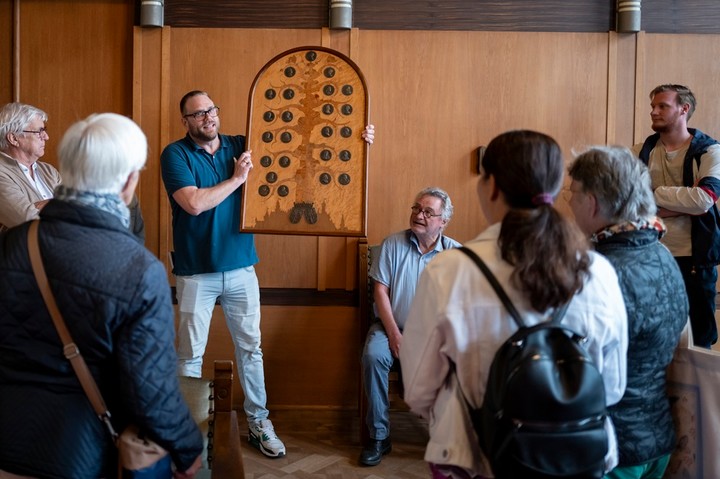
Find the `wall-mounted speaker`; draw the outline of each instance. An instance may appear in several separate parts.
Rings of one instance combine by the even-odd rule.
[[[142,0],[140,8],[140,25],[144,27],[163,27],[164,23],[164,0]]]
[[[616,31],[619,33],[633,33],[641,31],[641,0],[617,0],[617,20]]]
[[[352,0],[330,0],[329,24],[329,28],[334,29],[352,29]]]

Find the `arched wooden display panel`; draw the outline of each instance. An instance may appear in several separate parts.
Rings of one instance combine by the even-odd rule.
[[[264,66],[255,78],[250,93],[248,113],[248,148],[252,151],[254,167],[244,185],[241,230],[246,232],[288,234],[366,236],[367,194],[367,145],[361,136],[368,119],[368,95],[363,75],[351,60],[339,52],[318,46],[291,49],[277,56]]]

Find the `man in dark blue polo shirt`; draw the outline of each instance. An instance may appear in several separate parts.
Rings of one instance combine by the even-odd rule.
[[[268,457],[283,457],[286,453],[285,446],[276,434],[268,415],[260,332],[260,303],[259,286],[254,266],[258,259],[252,234],[239,232],[241,205],[240,187],[246,180],[253,166],[251,152],[246,150],[245,137],[220,134],[219,109],[205,91],[190,91],[180,100],[180,109],[187,136],[165,147],[161,157],[162,177],[170,199],[173,218],[174,263],[179,309],[178,352],[178,375],[201,378],[203,356],[206,347],[213,308],[219,298],[234,344],[237,365],[245,397],[244,408],[248,421],[250,443]],[[374,136],[373,126],[368,126],[362,135],[370,144]]]
[[[245,150],[245,137],[219,134],[219,109],[205,92],[191,91],[181,99],[180,108],[187,136],[165,147],[161,157],[162,175],[172,208],[174,252],[173,261],[179,308],[178,353],[178,375],[201,378],[203,357],[207,343],[209,328],[215,302],[219,297],[235,347],[235,356],[245,397],[244,408],[249,422],[249,441],[268,457],[283,457],[287,450],[275,432],[268,415],[261,344],[259,286],[254,266],[258,259],[252,234],[239,233],[241,197],[239,188],[245,182],[252,167],[251,153]]]

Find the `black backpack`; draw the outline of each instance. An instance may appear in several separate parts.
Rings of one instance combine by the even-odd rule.
[[[463,246],[462,251],[474,260],[486,277],[517,324],[519,328],[497,351],[491,365],[482,407],[476,409],[468,405],[481,448],[488,459],[496,478],[602,478],[604,471],[604,458],[608,450],[608,438],[604,426],[606,415],[605,392],[602,376],[581,344],[585,339],[560,324],[568,305],[556,309],[550,321],[527,327],[505,292],[483,261],[472,251]]]

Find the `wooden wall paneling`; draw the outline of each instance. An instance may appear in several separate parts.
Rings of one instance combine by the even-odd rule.
[[[358,383],[357,379],[360,353],[358,339],[357,312],[354,307],[296,307],[262,306],[262,344],[266,384],[269,408],[300,407],[353,409],[357,407]],[[235,362],[233,345],[220,307],[216,306],[211,324],[208,344],[203,364],[203,377],[211,377],[213,361],[231,359]],[[235,381],[234,400],[236,407],[242,408],[244,397],[239,381]]]
[[[635,69],[637,46],[637,34],[617,34],[611,31],[609,35],[611,40],[615,45],[615,59],[609,62],[609,67],[615,71],[611,76],[615,84],[614,91],[608,93],[608,101],[610,106],[614,111],[613,126],[608,125],[608,143],[628,146],[633,144],[635,97]]]
[[[716,138],[720,138],[720,116],[718,112],[720,105],[717,100],[720,89],[720,63],[716,60],[720,55],[720,35],[678,35],[645,33],[643,37],[642,53],[643,61],[638,63],[638,68],[642,70],[638,75],[638,92],[639,100],[637,107],[639,118],[636,140],[641,141],[652,133],[649,115],[650,109],[649,92],[656,86],[666,83],[678,83],[688,86],[693,92],[697,100],[696,110],[689,122],[690,127],[697,128]]]
[[[260,262],[256,265],[256,269],[261,288],[317,288],[318,280],[318,238],[313,236],[265,235],[255,235],[256,246]]]
[[[357,405],[357,378],[360,354],[357,338],[357,309],[349,307],[298,307],[288,308],[269,306],[263,308],[263,346],[268,394],[268,401],[271,407],[301,406],[354,409]]]
[[[12,0],[0,0],[0,106],[13,101],[14,76],[17,69],[15,63],[16,26],[17,22],[14,7],[18,3]]]
[[[330,262],[328,257],[329,255],[329,247],[331,243],[331,238],[327,237],[317,237],[317,246],[318,252],[317,256],[318,260],[317,265],[317,284],[316,288],[320,291],[324,291],[329,287],[327,286],[328,280],[328,271]]]
[[[687,33],[716,34],[720,33],[720,3],[712,0],[654,0],[642,3],[641,29],[649,33]]]
[[[352,59],[350,53],[350,46],[351,30],[331,30],[327,28],[323,28],[323,31],[327,30],[330,32],[329,43],[329,48],[339,51]]]
[[[46,111],[49,117],[48,125],[50,140],[43,160],[57,165],[56,149],[64,131],[74,122],[96,112],[113,112],[129,116],[131,112],[132,66],[132,5],[122,0],[108,0],[101,2],[85,2],[28,0],[21,2],[20,21],[20,101],[34,105]]]
[[[357,289],[357,269],[358,259],[357,255],[359,238],[349,237],[346,238],[345,253],[345,290],[350,291]],[[365,241],[364,237],[362,241]]]
[[[617,115],[617,110],[615,100],[617,96],[617,69],[618,71],[617,63],[618,55],[617,34],[609,31],[608,38],[608,69],[607,104],[606,143],[613,144],[615,141]]]
[[[569,156],[571,149],[604,142],[606,135],[608,34],[499,33],[495,32],[413,32],[361,31],[358,59],[372,92],[371,121],[376,127],[376,141],[370,149],[368,243],[377,243],[390,233],[408,227],[409,207],[415,194],[423,187],[436,185],[447,189],[455,206],[455,214],[446,232],[460,242],[474,237],[485,224],[476,199],[477,176],[473,172],[476,147],[489,143],[494,136],[509,129],[530,128],[545,132],[555,137]]]
[[[165,10],[165,24],[177,27],[263,28],[297,29],[302,28],[312,29],[321,27],[328,24],[329,10],[329,0],[245,0],[241,2],[234,0],[174,0],[166,2]]]
[[[163,146],[163,133],[167,130],[163,126],[162,80],[163,76],[162,47],[164,37],[170,33],[166,30],[135,27],[133,33],[134,42],[133,55],[133,119],[141,126],[148,140],[148,157],[146,166],[141,175],[137,193],[141,205],[146,228],[146,247],[151,251],[169,268],[167,253],[171,248],[164,233],[168,231],[168,202],[162,182],[160,167],[160,156]]]
[[[171,51],[172,29],[164,27],[161,39],[162,44],[161,48],[160,109],[160,129],[158,151],[160,155],[163,148],[171,142],[170,128],[171,121],[179,121],[179,105],[174,116],[172,112],[172,100],[170,95],[171,71]],[[158,237],[162,260],[168,265],[168,272],[172,273],[170,253],[173,249],[172,230],[172,214],[169,200],[160,175],[158,186],[160,192],[159,207],[159,226]],[[171,285],[176,282],[171,274]]]
[[[432,30],[537,31],[608,32],[614,24],[614,2],[608,1],[601,2],[588,0],[545,0],[538,2],[532,2],[521,0],[500,1],[488,0],[445,0],[441,2],[426,0],[363,0],[354,3],[354,25],[362,29],[405,30]]]
[[[607,137],[606,142],[610,144],[631,146],[633,142],[635,99],[635,70],[637,46],[637,34],[620,34],[613,32],[608,32],[608,79],[607,98],[608,104],[607,127]]]
[[[523,0],[444,0],[440,2],[428,0],[361,0],[353,2],[353,26],[368,30],[540,31],[567,32],[607,32],[615,29],[616,4],[615,0],[546,0],[538,2]],[[268,28],[319,28],[328,25],[328,0],[247,0],[240,2],[229,0],[175,0],[166,3],[165,24],[176,27]],[[656,33],[693,33],[720,34],[720,4],[711,0],[653,0],[642,5],[642,30]]]
[[[634,67],[636,75],[634,85],[635,97],[635,101],[633,113],[633,144],[643,141],[648,134],[641,133],[645,131],[644,125],[648,123],[649,109],[649,100],[648,95],[650,90],[646,88],[645,71],[646,51],[646,35],[643,31],[637,34],[636,59]]]
[[[347,246],[347,242],[345,237],[332,237],[322,236],[318,238],[318,283],[317,287],[319,290],[334,289],[344,289],[346,284],[346,268],[347,262],[346,258]]]
[[[328,27],[323,27],[321,30],[321,46],[329,48],[331,48],[331,31]]]
[[[20,97],[20,13],[20,0],[13,1],[12,22],[12,27],[10,30],[12,33],[12,84],[12,97],[13,101],[19,101]]]
[[[220,108],[221,131],[227,134],[244,134],[246,130],[248,97],[251,85],[256,75],[265,64],[276,55],[293,47],[316,44],[320,41],[319,30],[276,30],[254,29],[241,30],[235,29],[174,28],[170,62],[172,79],[170,96],[174,114],[178,115],[176,106],[183,94],[192,89],[200,89],[208,92]],[[171,138],[175,139],[185,135],[180,121],[171,123]]]
[[[358,56],[360,44],[359,43],[359,37],[360,37],[358,28],[353,28],[350,30],[349,47],[349,52],[348,56],[353,59],[354,59]]]

